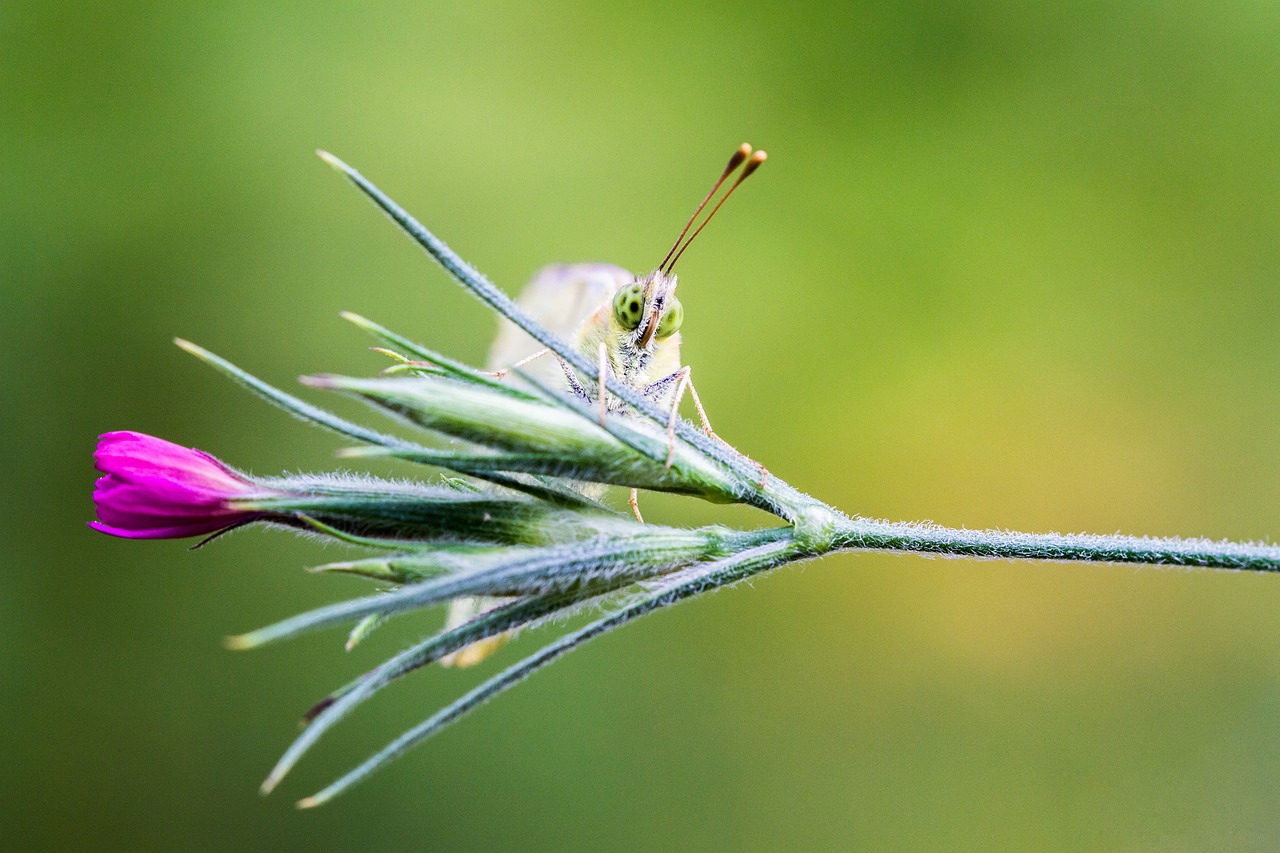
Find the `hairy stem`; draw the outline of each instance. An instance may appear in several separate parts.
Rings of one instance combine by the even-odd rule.
[[[840,518],[829,550],[880,550],[936,554],[955,557],[966,557],[1160,565],[1270,572],[1280,571],[1280,548],[1275,545],[1194,539],[1055,533],[1034,534],[996,530],[968,530],[947,528],[929,524]]]

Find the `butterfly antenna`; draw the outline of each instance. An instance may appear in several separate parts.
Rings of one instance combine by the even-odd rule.
[[[766,151],[760,150],[751,154],[742,172],[703,221],[674,256],[666,267],[665,272],[669,275],[684,252],[706,226],[737,187],[767,159]]]
[[[732,155],[724,171],[689,219],[684,228],[659,266],[660,270],[664,268],[675,253],[688,231],[707,204],[731,174],[745,161],[752,155],[752,147],[747,143],[743,143]]]

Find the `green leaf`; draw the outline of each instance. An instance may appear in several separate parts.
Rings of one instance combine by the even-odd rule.
[[[472,555],[466,570],[404,586],[387,593],[333,604],[294,616],[277,623],[227,640],[227,646],[236,649],[253,648],[337,624],[354,621],[374,613],[389,616],[460,597],[476,595],[517,596],[583,589],[588,580],[630,583],[657,576],[753,541],[772,541],[780,534],[775,529],[744,534],[717,528],[681,530],[628,523],[637,533],[543,548],[510,547],[485,555]]]
[[[280,390],[205,349],[181,338],[174,338],[175,344],[266,400],[303,420],[357,440],[380,446],[415,450],[416,445],[398,438],[373,431],[344,419]]]
[[[740,581],[788,561],[792,544],[785,540],[750,549],[718,561],[696,566],[665,579],[627,606],[559,639],[486,681],[405,733],[369,759],[318,793],[298,802],[299,808],[309,808],[324,804],[450,724],[548,664],[583,644],[654,610],[674,604],[694,595]]]
[[[496,471],[517,471],[693,495],[720,503],[742,499],[741,484],[721,467],[682,443],[677,443],[671,467],[665,465],[669,444],[665,433],[644,423],[613,424],[614,432],[562,404],[511,397],[461,383],[424,377],[367,379],[326,375],[304,378],[308,385],[352,394],[415,425],[504,452],[496,455],[462,455],[418,448],[387,448],[387,454],[475,475]],[[629,437],[626,444],[616,436],[620,429]],[[635,446],[645,446],[647,453],[636,452]]]
[[[416,359],[427,362],[439,368],[443,374],[502,393],[521,399],[537,399],[532,396],[494,378],[486,375],[463,363],[449,358],[435,351],[413,342],[353,312],[342,312],[341,317],[350,322],[391,346],[395,347]]]

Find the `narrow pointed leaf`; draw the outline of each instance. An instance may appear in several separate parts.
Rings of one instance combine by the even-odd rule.
[[[726,551],[725,531],[709,529],[686,531],[646,527],[642,535],[545,548],[507,548],[490,564],[470,571],[407,585],[386,594],[341,602],[307,612],[246,634],[228,639],[228,646],[237,649],[252,648],[336,624],[353,621],[375,613],[388,616],[463,596],[482,595],[504,596],[540,594],[559,589],[574,588],[591,579],[622,579],[629,583],[667,573],[679,567]],[[786,528],[734,535],[733,542],[770,541],[785,535]]]
[[[562,339],[553,334],[521,308],[505,293],[463,260],[447,245],[356,170],[328,152],[318,151],[318,155],[329,165],[341,172],[459,283],[499,313],[519,326],[586,377],[595,375],[597,366]],[[753,463],[727,446],[718,444],[681,418],[677,424],[677,434],[708,457],[724,465],[737,476],[748,489],[753,503],[769,511],[788,517],[788,508],[771,499],[758,487],[759,473]],[[607,390],[659,426],[666,426],[669,415],[639,392],[608,376],[606,383]]]
[[[494,462],[479,454],[473,459],[446,460],[436,452],[410,450],[404,455],[428,461],[434,457],[455,470],[478,474],[486,464],[501,465],[516,470],[692,495],[717,502],[730,502],[743,499],[742,485],[720,466],[682,444],[676,444],[673,465],[667,467],[668,442],[665,433],[637,423],[625,428],[632,438],[627,444],[620,441],[605,427],[551,402],[509,398],[478,387],[425,377],[366,379],[330,375],[305,378],[307,385],[350,393],[414,424],[510,454]],[[649,454],[640,455],[633,449],[643,429]]]
[[[307,725],[282,756],[262,785],[262,793],[269,793],[321,736],[389,683],[413,671],[474,643],[539,620],[581,601],[578,597],[559,593],[549,593],[520,600],[486,612],[456,628],[442,632],[406,649],[332,694],[312,709],[304,719]],[[617,585],[602,583],[594,587],[597,597],[610,591]]]
[[[342,435],[372,444],[408,449],[416,447],[413,443],[360,426],[280,390],[205,349],[181,338],[175,338],[175,344],[266,400],[303,420],[329,429]]]
[[[372,614],[363,619],[354,626],[349,635],[345,645],[345,651],[351,651],[383,623],[384,617],[377,614]]]
[[[360,315],[350,312],[343,312],[340,316],[379,339],[416,359],[427,362],[438,367],[446,374],[468,382],[484,386],[492,390],[522,399],[534,399],[531,395],[476,370],[465,364],[409,340]]]
[[[325,803],[490,699],[523,680],[531,674],[581,645],[654,610],[674,604],[696,594],[737,582],[787,562],[794,545],[784,541],[761,546],[715,562],[692,567],[660,582],[650,591],[623,608],[559,639],[483,683],[399,737],[382,750],[323,790],[299,802],[299,808],[311,808]]]

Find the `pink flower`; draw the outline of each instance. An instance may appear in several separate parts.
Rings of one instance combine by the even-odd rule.
[[[237,507],[236,500],[271,494],[228,467],[213,456],[141,433],[121,431],[101,435],[94,455],[96,468],[106,474],[96,481],[94,500],[99,521],[90,522],[89,527],[114,536],[137,539],[181,538],[213,533],[256,519],[262,513]]]

